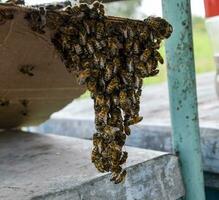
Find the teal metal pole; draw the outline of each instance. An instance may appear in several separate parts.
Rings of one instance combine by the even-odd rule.
[[[202,162],[201,155],[200,140],[198,116],[195,71],[193,48],[193,46],[191,15],[190,0],[162,0],[163,12],[164,17],[173,25],[173,32],[170,38],[166,42],[166,56],[168,72],[168,81],[172,127],[173,133],[173,146],[175,151],[179,156],[182,172],[186,193],[185,200],[205,200],[204,185]]]

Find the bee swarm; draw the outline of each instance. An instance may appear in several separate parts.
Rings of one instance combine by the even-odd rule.
[[[26,17],[32,29],[41,34],[45,33],[45,27],[47,27],[55,32],[52,41],[66,67],[69,72],[77,72],[77,78],[80,85],[86,84],[87,88],[91,93],[91,97],[94,101],[95,118],[96,132],[93,136],[93,147],[91,159],[97,169],[101,172],[112,172],[112,176],[111,180],[115,183],[119,183],[124,180],[127,171],[121,168],[128,156],[128,153],[122,149],[125,143],[126,137],[131,132],[129,126],[139,122],[143,119],[139,115],[141,90],[142,86],[143,78],[156,75],[159,71],[157,68],[158,62],[162,64],[164,62],[158,50],[162,40],[169,37],[172,32],[172,26],[166,21],[159,17],[149,17],[143,21],[126,19],[114,17],[109,17],[105,16],[103,3],[95,2],[91,5],[85,4],[80,4],[73,7],[67,7],[60,10],[40,8],[27,13]]]

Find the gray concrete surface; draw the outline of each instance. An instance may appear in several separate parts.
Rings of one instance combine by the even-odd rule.
[[[32,134],[16,131],[8,131],[0,133],[0,199],[5,200],[76,200],[162,200],[174,200],[184,196],[184,191],[177,158],[174,156],[166,153],[129,147],[124,147],[129,153],[128,162],[125,167],[127,168],[128,175],[124,183],[119,185],[115,185],[109,181],[110,174],[102,174],[98,173],[90,161],[91,141],[61,136]]]
[[[141,148],[150,149],[168,152],[171,152],[171,129],[169,125],[153,125],[141,124],[132,127],[132,133],[127,139],[126,145]],[[47,133],[60,134],[68,136],[88,139],[92,139],[93,131],[94,133],[94,125],[93,121],[85,120],[58,119],[51,119],[45,125],[39,126],[36,130],[42,133]],[[203,159],[204,169],[209,172],[215,173],[219,173],[219,127],[217,128],[201,127],[200,131],[201,133],[201,142]]]

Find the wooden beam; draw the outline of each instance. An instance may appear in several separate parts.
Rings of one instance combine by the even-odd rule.
[[[99,2],[108,3],[121,1],[128,1],[126,0],[103,0]],[[95,1],[96,0],[80,0],[81,3],[89,3],[89,4]]]

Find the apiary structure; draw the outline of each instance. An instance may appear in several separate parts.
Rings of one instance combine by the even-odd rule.
[[[179,156],[180,162],[172,155],[149,151],[132,149],[129,150],[131,156],[130,165],[127,163],[127,171],[131,171],[122,186],[117,187],[106,181],[104,177],[109,175],[99,175],[98,179],[92,175],[96,174],[91,170],[90,176],[83,177],[89,170],[85,167],[87,162],[87,155],[80,152],[84,160],[77,160],[75,153],[79,151],[76,144],[87,149],[90,145],[85,141],[77,140],[51,136],[42,136],[16,132],[2,133],[0,137],[0,141],[6,145],[1,145],[2,159],[3,168],[1,177],[4,181],[1,182],[1,194],[3,199],[12,198],[14,194],[21,199],[73,199],[92,199],[92,195],[96,195],[94,199],[112,199],[116,196],[117,199],[159,199],[176,200],[184,196],[189,200],[204,200],[204,189],[201,159],[198,123],[197,105],[192,38],[190,0],[185,0],[167,1],[163,0],[163,5],[164,15],[173,25],[176,30],[172,40],[167,44],[168,75],[170,88],[171,110],[175,153]],[[32,77],[32,71],[36,68],[34,64],[28,65],[18,67],[19,72]],[[107,190],[111,187],[116,189],[110,192],[111,197],[100,196],[99,198],[95,192],[106,182],[107,187],[101,195],[105,195]],[[58,157],[63,152],[62,159],[66,156],[68,159],[62,161],[66,164],[60,166],[55,163],[51,166],[46,165],[53,162],[52,158]],[[24,117],[29,110],[27,105],[29,105],[25,98],[18,101],[23,109],[20,112]],[[31,158],[39,159],[38,163],[40,171],[34,170],[34,165],[29,162]],[[79,166],[79,169],[75,167],[76,171],[72,173],[72,177],[68,177],[71,173],[65,174],[64,171],[68,171],[70,165]],[[8,28],[8,32],[2,41],[7,41],[12,31],[12,24]],[[32,173],[36,181],[25,180],[24,176]],[[185,186],[185,193],[184,191],[180,172],[179,174],[179,162],[182,167],[182,175]],[[54,111],[64,105],[64,103],[58,105],[53,111],[47,112],[46,118]],[[152,188],[143,184],[151,180],[154,185]],[[74,155],[76,160],[69,161],[69,153]],[[87,187],[89,191],[85,191],[80,188],[84,183]],[[43,189],[37,182],[37,178],[41,184],[43,176]],[[17,148],[14,155],[13,147],[15,146],[13,142],[17,144]],[[139,161],[135,161],[135,157],[138,153],[142,156],[138,157]],[[14,184],[15,178],[18,178],[19,186]],[[8,104],[7,100],[3,99],[2,102],[4,106]],[[84,168],[86,173],[77,174],[77,170],[81,172]],[[75,95],[77,96],[84,91],[80,87],[79,92]],[[115,191],[121,191],[121,196],[112,192]],[[91,186],[96,186],[95,191],[91,190]],[[22,125],[25,123],[15,122],[16,126],[18,124]],[[162,173],[157,173],[158,171],[159,165]],[[131,183],[132,178],[135,179],[133,186]],[[51,173],[46,173],[48,168]],[[62,173],[58,178],[57,173]],[[40,146],[39,142],[45,144]],[[136,196],[137,193],[143,196]],[[48,175],[45,179],[44,174]],[[45,173],[40,176],[39,173]],[[165,187],[171,184],[169,188]],[[149,165],[154,162],[153,166]],[[142,157],[143,153],[146,157]],[[138,166],[142,172],[138,170]],[[185,98],[182,99],[183,94]],[[132,169],[134,174],[131,173]]]

